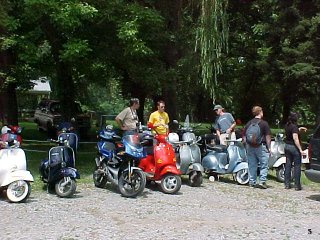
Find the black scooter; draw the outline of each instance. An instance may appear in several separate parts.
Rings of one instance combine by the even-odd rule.
[[[76,189],[76,179],[80,178],[79,174],[75,168],[75,152],[78,146],[78,136],[74,133],[63,133],[59,133],[58,140],[50,140],[53,142],[58,143],[58,146],[53,147],[49,150],[48,159],[42,160],[39,169],[40,177],[43,182],[47,184],[47,190],[54,187],[56,194],[61,197],[71,197],[75,193]]]

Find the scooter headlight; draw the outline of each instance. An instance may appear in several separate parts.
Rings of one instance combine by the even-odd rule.
[[[66,162],[62,161],[61,166],[63,168],[67,167],[66,166]]]

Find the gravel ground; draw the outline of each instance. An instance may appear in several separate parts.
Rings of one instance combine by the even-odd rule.
[[[8,203],[4,197],[0,198],[0,239],[61,239],[65,240],[78,239],[320,239],[320,186],[318,191],[313,191],[306,187],[302,191],[284,190],[282,184],[269,180],[270,189],[255,189],[235,184],[226,178],[213,183],[205,179],[202,187],[192,188],[184,183],[178,195],[166,195],[159,191],[155,185],[145,189],[142,196],[135,199],[130,199],[122,197],[109,186],[105,189],[99,189],[90,184],[78,184],[76,196],[70,199],[62,199],[53,194],[48,194],[44,191],[32,192],[27,203],[15,204]]]

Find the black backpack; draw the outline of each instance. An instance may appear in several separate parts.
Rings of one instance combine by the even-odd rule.
[[[259,121],[251,123],[247,129],[246,132],[245,136],[246,138],[246,143],[250,144],[249,145],[257,147],[257,146],[261,145],[262,141],[261,128],[260,130],[259,124],[261,121],[260,119]]]

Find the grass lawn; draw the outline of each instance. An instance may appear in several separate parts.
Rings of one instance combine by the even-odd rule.
[[[47,140],[47,136],[45,132],[38,131],[36,124],[31,122],[22,122],[19,124],[23,127],[22,138],[23,138],[22,147],[25,151],[27,159],[27,163],[28,169],[32,174],[35,181],[32,185],[33,191],[43,190],[44,183],[40,180],[39,167],[41,160],[48,157],[48,152],[51,147],[56,145]],[[77,183],[92,183],[93,185],[92,174],[95,164],[94,162],[94,158],[96,154],[96,145],[94,141],[86,140],[85,139],[86,143],[80,143],[76,161],[76,168],[80,174],[80,178]],[[94,138],[96,129],[94,127],[89,134]],[[37,140],[35,141],[29,141],[31,140]]]
[[[41,160],[47,158],[48,152],[51,147],[56,145],[47,141],[47,136],[45,132],[39,132],[35,123],[31,122],[21,122],[20,124],[23,128],[22,136],[23,138],[22,148],[26,151],[28,169],[32,174],[35,180],[35,181],[32,185],[33,191],[43,190],[44,183],[40,180],[39,171],[39,167]],[[78,183],[93,183],[92,177],[92,173],[95,165],[94,160],[97,151],[96,146],[96,142],[95,137],[97,128],[93,127],[90,131],[89,140],[83,140],[87,142],[80,143],[76,161],[76,167],[81,177],[78,181]],[[305,177],[304,173],[302,173],[301,178],[302,185],[307,185],[312,188],[319,189],[319,184],[311,182]],[[202,124],[198,129],[198,134],[208,133],[210,124]],[[275,181],[275,171],[269,171],[269,179]],[[279,131],[275,129],[272,129],[272,133],[274,134]],[[307,132],[306,136],[311,133]],[[28,141],[30,140],[37,140],[35,141]]]

